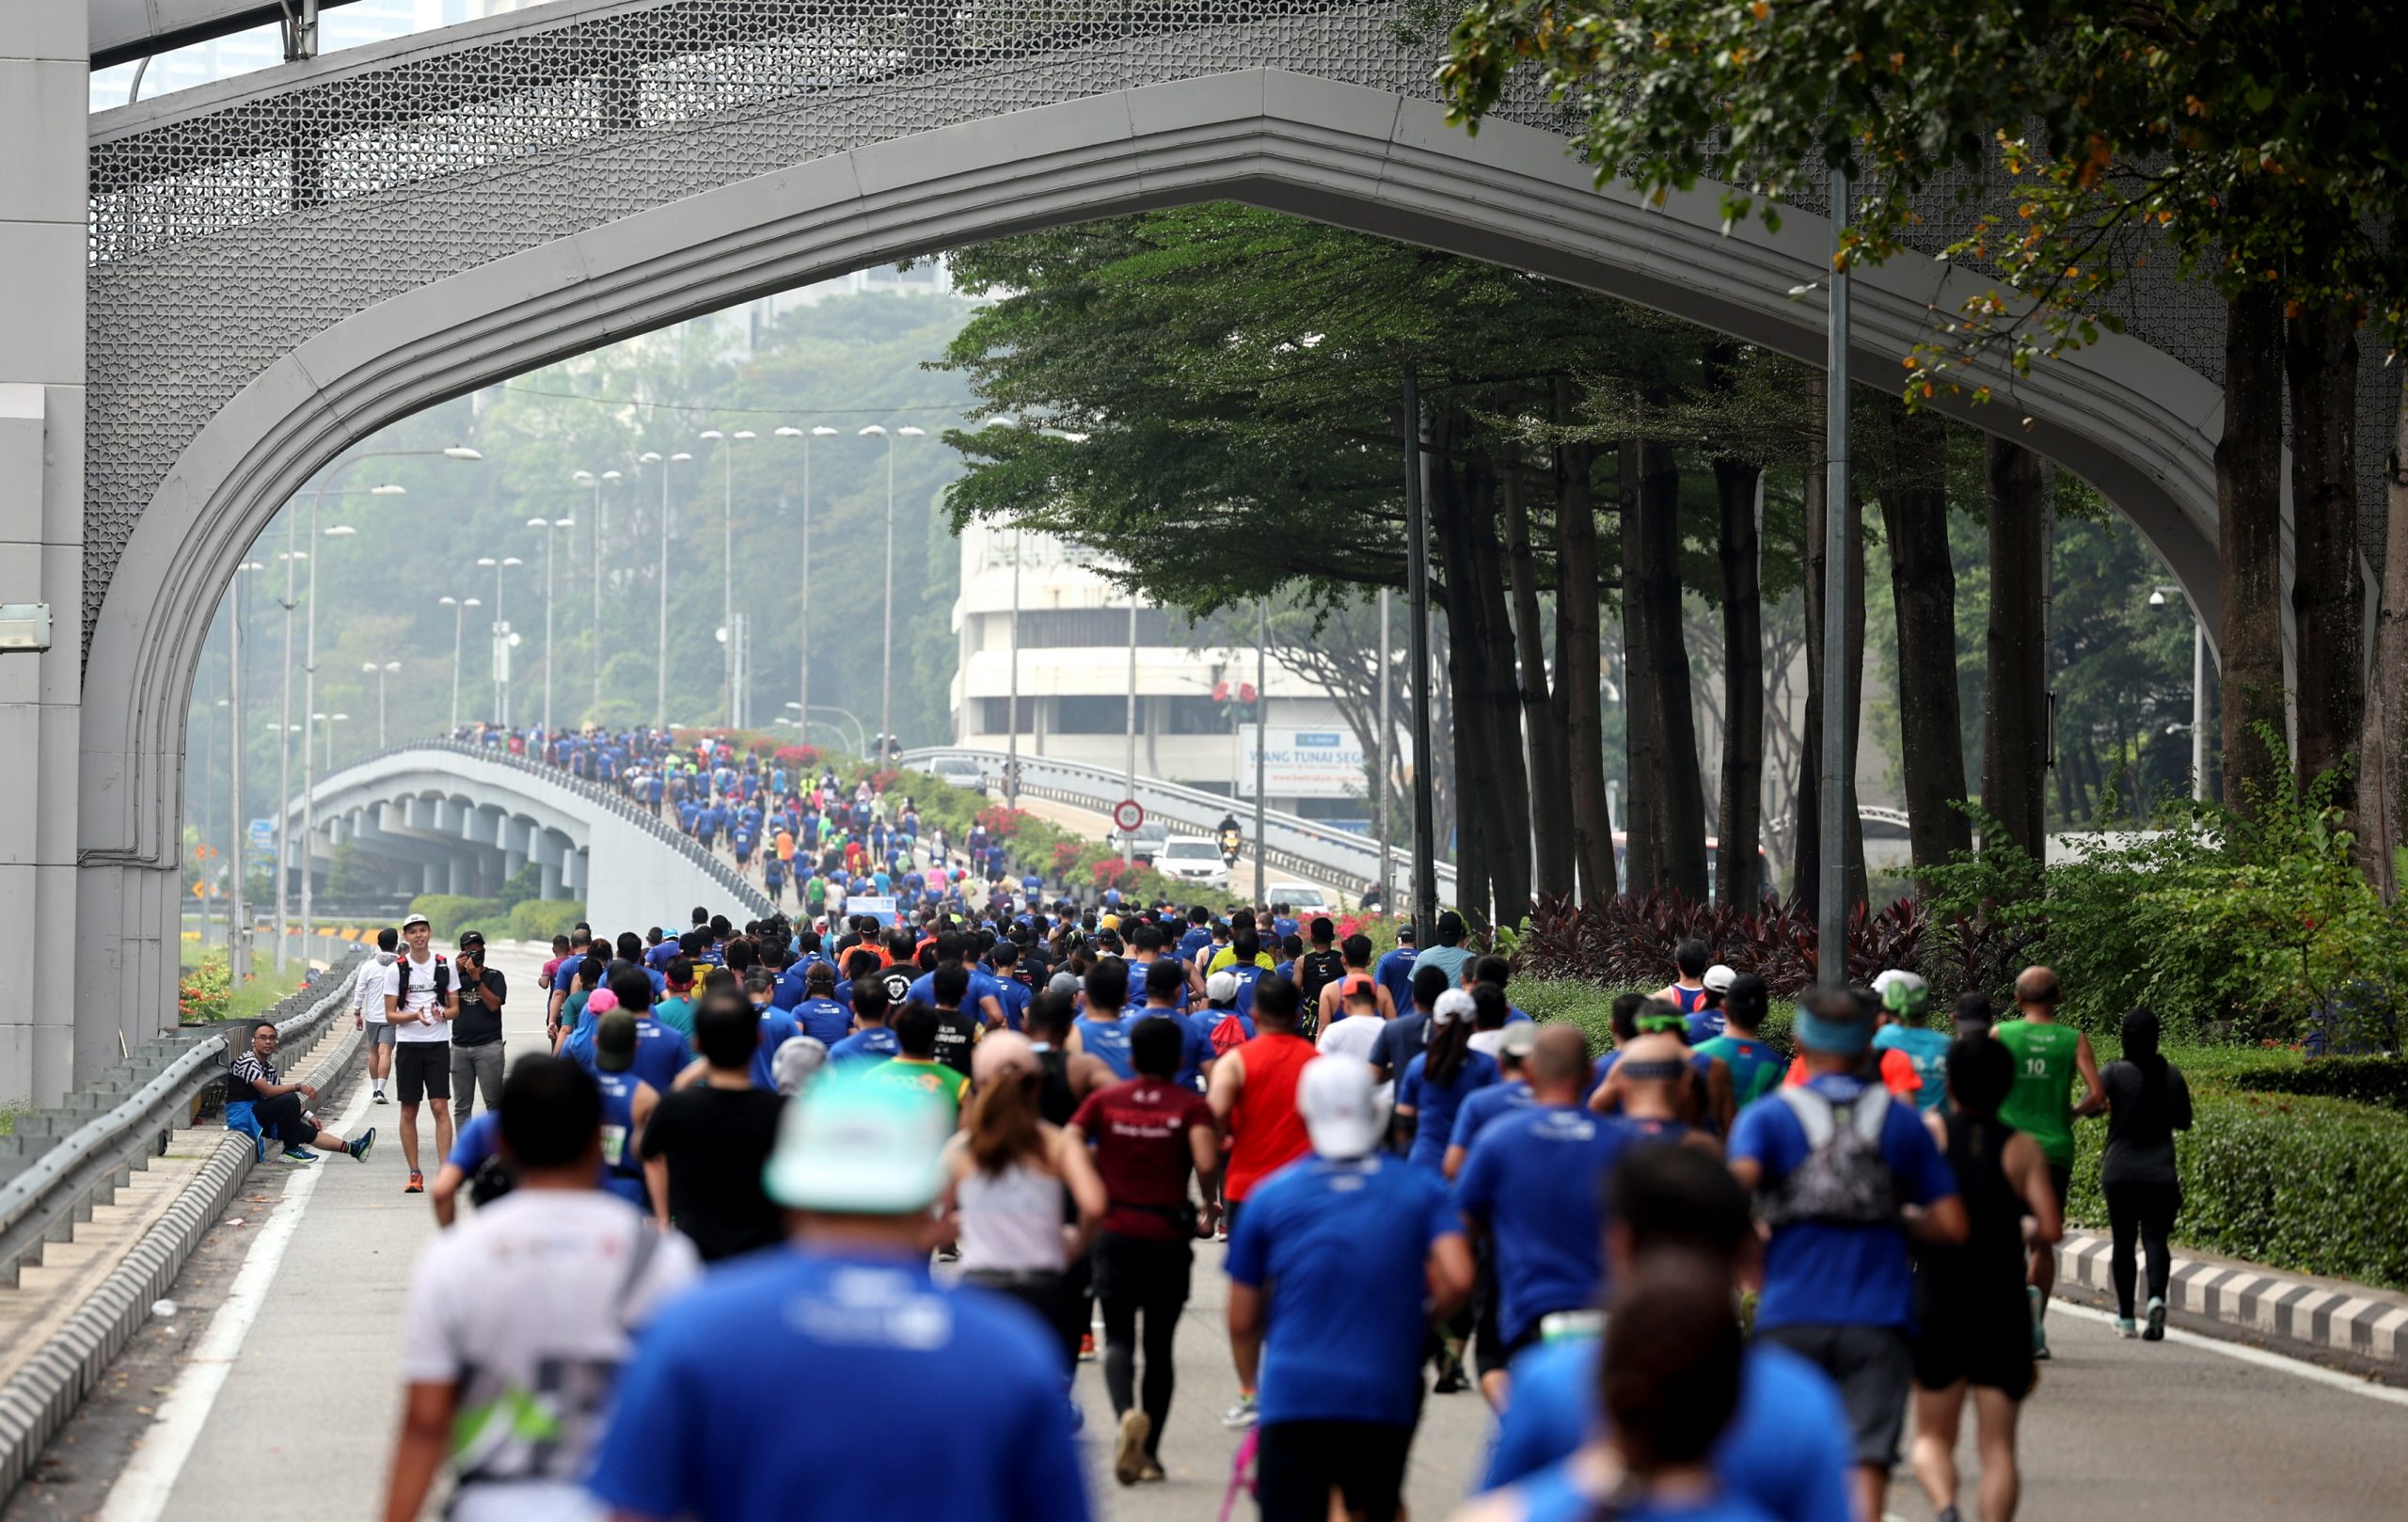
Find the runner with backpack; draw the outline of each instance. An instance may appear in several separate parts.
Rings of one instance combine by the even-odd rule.
[[[420,1163],[417,1114],[422,1100],[432,1109],[436,1125],[437,1157],[449,1156],[454,1140],[451,1105],[451,1022],[458,1016],[459,1001],[448,959],[431,950],[431,921],[422,913],[411,913],[401,925],[406,951],[385,970],[384,996],[387,1017],[396,1033],[395,1076],[398,1088],[400,1138],[408,1172],[405,1194],[421,1194],[424,1187]]]

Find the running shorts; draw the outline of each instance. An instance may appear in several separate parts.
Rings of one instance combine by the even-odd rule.
[[[366,1045],[392,1047],[397,1044],[398,1027],[388,1021],[365,1022],[363,1028],[363,1040]]]
[[[1962,1382],[1976,1387],[1994,1389],[2019,1402],[2032,1390],[2035,1376],[2028,1307],[2022,1296],[1987,1306],[1976,1303],[1929,1305],[1925,1308],[1913,1349],[1913,1382],[1920,1388],[1941,1391]]]
[[[1402,1491],[1414,1428],[1408,1426],[1344,1420],[1301,1420],[1261,1424],[1257,1453],[1257,1492],[1261,1522],[1325,1522],[1330,1514],[1329,1491],[1339,1490],[1348,1513],[1368,1522],[1395,1522],[1402,1507]]]
[[[447,1040],[397,1043],[394,1074],[398,1086],[398,1102],[406,1105],[417,1104],[423,1097],[450,1101],[452,1089],[451,1043]]]
[[[1791,1350],[1821,1368],[1839,1387],[1851,1430],[1855,1463],[1887,1469],[1894,1464],[1913,1372],[1913,1356],[1906,1334],[1899,1328],[1849,1325],[1791,1324],[1762,1330],[1758,1335]],[[2011,1324],[2020,1327],[2029,1345],[2029,1320],[2020,1319]]]

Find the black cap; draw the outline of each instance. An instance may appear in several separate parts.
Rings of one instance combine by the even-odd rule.
[[[458,945],[464,950],[471,946],[483,947],[486,943],[484,935],[477,929],[469,928],[462,931],[458,938]]]

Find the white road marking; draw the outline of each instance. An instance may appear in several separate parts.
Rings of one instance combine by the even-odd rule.
[[[2242,1361],[2383,1402],[2408,1407],[2408,1390],[2377,1384],[2358,1377],[2262,1349],[2167,1327],[2164,1340],[2209,1351]],[[2116,1319],[2113,1312],[2061,1301],[2052,1301],[2050,1315],[2069,1315],[2113,1326]]]
[[[266,1302],[284,1256],[321,1178],[337,1154],[330,1154],[288,1181],[282,1197],[261,1224],[227,1294],[142,1441],[111,1488],[96,1522],[154,1522],[164,1512],[254,1322]],[[351,1134],[364,1117],[371,1088],[363,1082],[335,1129],[338,1134]]]

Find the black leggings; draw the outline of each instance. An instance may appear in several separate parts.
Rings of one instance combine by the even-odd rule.
[[[2135,1316],[2135,1232],[2146,1248],[2148,1293],[2153,1298],[2164,1297],[2170,1275],[2169,1234],[2181,1204],[2180,1186],[2172,1183],[2121,1182],[2103,1185],[2111,1229],[2111,1269],[2121,1317],[2130,1320]]]
[[[1181,1311],[1189,1293],[1192,1253],[1186,1241],[1157,1241],[1109,1233],[1099,1240],[1096,1254],[1097,1292],[1101,1301],[1104,1324],[1103,1376],[1116,1416],[1134,1406],[1144,1411],[1150,1424],[1145,1450],[1149,1457],[1157,1453],[1175,1389],[1174,1344]],[[1141,1348],[1145,1365],[1140,1393],[1136,1363]],[[1142,1345],[1138,1324],[1143,1317]]]

